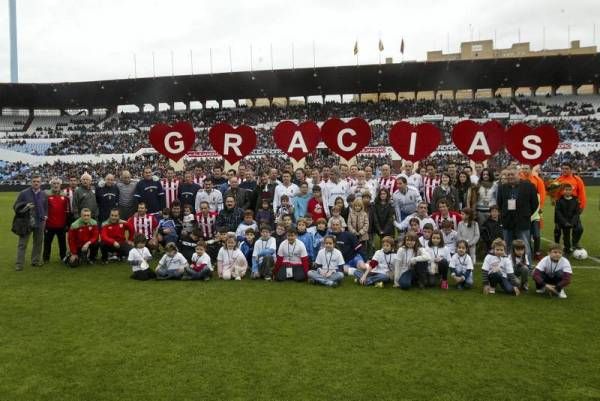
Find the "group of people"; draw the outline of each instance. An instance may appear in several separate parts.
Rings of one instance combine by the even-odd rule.
[[[49,192],[43,192],[41,176],[31,178],[31,187],[21,192],[14,203],[15,217],[12,230],[19,236],[16,269],[23,270],[27,242],[33,237],[32,265],[39,267],[50,260],[52,243],[57,238],[60,258],[71,267],[95,263],[99,252],[102,264],[114,260],[129,261],[134,279],[180,279],[207,280],[216,275],[220,279],[240,280],[247,276],[254,279],[303,281],[335,287],[348,275],[361,285],[382,287],[388,282],[402,289],[433,287],[467,289],[474,286],[473,269],[482,256],[482,286],[487,295],[498,289],[515,295],[528,290],[528,282],[531,275],[538,291],[566,297],[564,288],[570,283],[572,272],[567,256],[579,245],[583,230],[580,215],[586,206],[585,187],[581,178],[573,174],[570,163],[563,163],[561,176],[555,180],[550,194],[555,205],[555,242],[563,240],[564,246],[551,245],[547,256],[542,257],[540,243],[540,225],[546,190],[543,180],[529,166],[512,163],[500,172],[487,168],[481,163],[466,165],[447,164],[441,173],[431,164],[417,166],[406,160],[395,175],[390,165],[382,165],[376,178],[371,165],[342,164],[311,169],[295,168],[288,162],[282,169],[269,168],[258,173],[242,164],[235,170],[226,171],[217,163],[210,170],[200,166],[184,171],[179,178],[173,168],[166,168],[157,176],[151,167],[145,167],[139,180],[134,182],[128,170],[121,171],[118,180],[109,173],[94,188],[90,174],[70,178],[65,186],[60,178],[51,178]]]

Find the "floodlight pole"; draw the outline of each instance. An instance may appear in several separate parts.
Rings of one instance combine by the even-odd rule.
[[[10,57],[11,79],[11,83],[18,83],[18,60],[17,37],[17,28],[16,5],[16,0],[9,0],[9,23],[10,45]]]

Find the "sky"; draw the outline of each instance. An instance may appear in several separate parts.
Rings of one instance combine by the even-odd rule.
[[[496,47],[505,48],[519,40],[531,42],[532,50],[543,49],[545,29],[545,48],[567,48],[569,39],[580,40],[582,46],[593,45],[595,25],[597,45],[600,41],[600,4],[598,0],[544,1],[431,1],[347,1],[332,0],[324,1],[241,1],[235,0],[201,1],[62,0],[17,0],[19,75],[19,82],[55,82],[100,80],[187,74],[236,71],[271,69],[271,47],[273,69],[292,68],[292,61],[296,68],[317,66],[356,65],[357,59],[353,54],[354,43],[358,40],[359,64],[374,64],[390,56],[396,61],[425,60],[428,49],[457,52],[461,41],[496,38]],[[8,0],[0,0],[0,82],[8,82],[10,78]],[[399,52],[402,38],[405,44],[404,56]],[[380,38],[385,51],[377,51]]]

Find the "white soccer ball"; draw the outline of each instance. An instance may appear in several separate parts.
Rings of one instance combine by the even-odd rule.
[[[574,250],[573,255],[574,258],[579,260],[583,260],[587,258],[588,256],[588,254],[586,250],[582,248]]]

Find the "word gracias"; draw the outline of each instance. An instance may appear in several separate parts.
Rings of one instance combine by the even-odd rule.
[[[506,130],[498,121],[490,121],[482,124],[469,120],[464,120],[455,125],[451,133],[452,141],[459,151],[475,162],[482,161],[490,158],[504,147],[519,162],[531,165],[541,164],[555,152],[559,143],[559,135],[556,129],[550,125],[531,127],[523,123],[515,124]],[[365,119],[355,118],[346,121],[336,118],[330,118],[320,128],[314,121],[307,121],[297,124],[291,121],[282,121],[273,130],[273,140],[276,146],[293,159],[299,161],[314,151],[321,140],[333,152],[347,160],[355,156],[368,145],[371,138],[371,128]],[[443,136],[438,127],[430,123],[414,125],[405,121],[399,121],[392,126],[388,134],[390,146],[404,159],[412,161],[419,161],[426,158],[438,148]],[[230,163],[234,164],[250,154],[256,146],[257,137],[253,128],[247,125],[234,127],[222,121],[209,129],[209,140],[214,150]],[[193,147],[196,137],[192,125],[183,121],[170,125],[160,123],[153,126],[149,134],[150,143],[159,153],[177,162]]]

